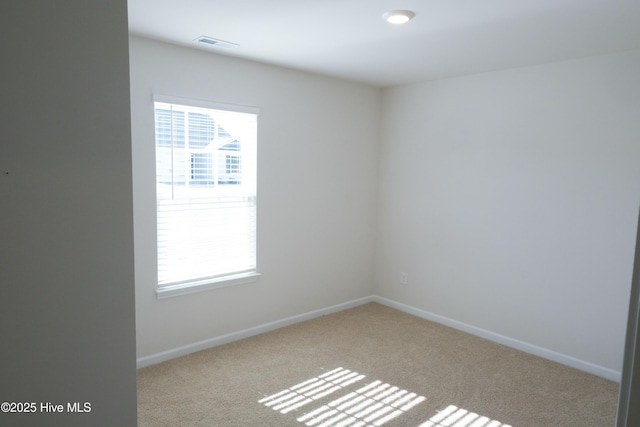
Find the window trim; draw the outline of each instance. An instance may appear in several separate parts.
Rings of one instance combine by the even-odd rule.
[[[156,286],[156,295],[157,299],[162,299],[179,296],[237,285],[252,283],[258,281],[261,274],[254,271],[245,273],[228,275],[186,282],[184,283],[165,286],[161,288]]]
[[[156,279],[155,293],[158,300],[201,292],[215,289],[257,282],[261,275],[258,271],[258,265],[254,270],[232,274],[227,274],[195,280],[190,280],[180,283],[170,285],[158,286]],[[152,94],[152,101],[153,105],[157,102],[183,105],[241,113],[246,113],[259,116],[259,107],[251,106],[207,101],[193,98],[184,98],[159,94]]]
[[[255,106],[242,105],[225,103],[215,102],[192,98],[184,98],[157,94],[153,94],[152,99],[153,102],[159,102],[173,104],[178,104],[212,109],[223,110],[234,112],[253,114],[259,117],[259,108]]]

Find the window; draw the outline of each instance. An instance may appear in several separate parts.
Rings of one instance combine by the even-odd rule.
[[[196,101],[179,101],[155,97],[157,218],[158,298],[256,280],[256,176],[257,110],[250,107],[222,107]]]
[[[239,174],[240,172],[240,158],[239,156],[235,156],[227,155],[226,158],[226,173],[229,174]]]

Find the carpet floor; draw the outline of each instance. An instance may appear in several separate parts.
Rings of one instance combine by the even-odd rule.
[[[140,427],[187,426],[357,427],[372,426],[399,427],[601,427],[614,426],[618,393],[617,383],[491,342],[375,303],[371,303],[144,368],[138,371],[138,422]]]

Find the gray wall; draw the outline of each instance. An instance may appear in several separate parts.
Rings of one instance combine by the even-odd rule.
[[[39,1],[21,0],[0,3],[0,27],[2,31],[0,133],[0,337],[0,401],[26,402],[64,404],[68,402],[90,402],[92,412],[79,414],[0,414],[0,425],[133,426],[136,422],[134,283],[127,13],[126,0],[91,2],[81,0]]]

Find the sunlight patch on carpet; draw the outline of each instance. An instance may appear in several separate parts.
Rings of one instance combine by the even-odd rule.
[[[426,398],[380,381],[375,381],[357,390],[348,394],[296,419],[308,426],[329,427],[358,427],[370,425],[381,426],[390,420],[401,415],[426,399]]]
[[[365,376],[349,370],[341,368],[338,368],[288,388],[282,391],[259,400],[259,402],[283,414],[298,409],[307,404],[324,397],[365,378]]]
[[[358,389],[297,417],[297,421],[311,427],[356,427],[373,426],[378,427],[408,411],[427,398],[389,384],[376,380]],[[344,388],[366,377],[365,376],[342,368],[337,368],[322,375],[303,382],[275,394],[262,398],[259,402],[283,414],[296,410],[312,402]]]
[[[440,412],[418,427],[513,427],[498,421],[489,419],[488,417],[477,414],[458,407],[452,404]]]

